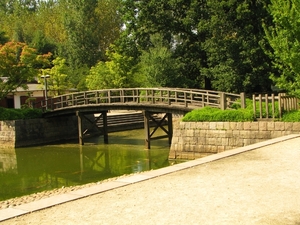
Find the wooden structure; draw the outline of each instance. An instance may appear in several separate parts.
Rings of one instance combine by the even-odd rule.
[[[276,118],[281,118],[284,111],[288,111],[297,110],[299,109],[299,99],[295,97],[288,96],[284,93],[280,93],[276,96],[275,94],[267,95],[269,94],[259,94],[255,95],[255,93],[252,97],[253,101],[253,107],[254,117],[258,119],[270,119],[274,120]]]
[[[122,89],[108,89],[71,93],[54,97],[42,102],[36,103],[35,107],[43,108],[45,117],[49,117],[62,116],[76,113],[78,120],[78,124],[79,140],[80,144],[84,143],[83,138],[86,131],[82,127],[82,123],[83,119],[88,120],[92,125],[96,124],[98,119],[102,119],[103,127],[101,132],[104,136],[105,143],[108,143],[107,125],[107,112],[110,110],[139,110],[144,112],[145,144],[146,148],[150,149],[150,140],[161,138],[168,138],[170,145],[172,137],[172,114],[184,114],[197,108],[208,106],[223,109],[230,108],[233,103],[240,104],[243,109],[245,106],[245,94],[234,94],[222,92],[198,89],[168,88],[126,88]],[[160,137],[153,137],[153,135],[159,127],[167,134]],[[99,113],[101,116],[94,121],[89,120],[85,115]],[[156,126],[151,133],[148,125],[150,121],[156,122]],[[157,114],[166,114],[159,121],[152,115]],[[168,130],[161,124],[168,123]]]

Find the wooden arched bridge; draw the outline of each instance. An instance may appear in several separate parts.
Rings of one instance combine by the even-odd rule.
[[[92,124],[102,118],[103,126],[102,132],[104,136],[104,141],[108,143],[107,124],[107,112],[110,110],[136,110],[143,111],[144,116],[145,138],[146,147],[150,149],[150,139],[164,138],[168,137],[170,145],[172,137],[172,114],[184,114],[195,109],[207,106],[223,109],[230,108],[233,103],[239,103],[243,109],[244,105],[244,94],[236,94],[214,91],[198,89],[170,88],[125,88],[121,89],[107,89],[70,93],[50,98],[36,104],[35,107],[44,109],[44,117],[52,117],[70,115],[77,115],[78,121],[79,140],[82,145],[85,131],[82,130],[82,118],[89,120]],[[165,131],[166,135],[161,137],[153,138],[153,133],[160,127]],[[99,112],[100,116],[91,122],[85,115],[90,114],[95,114]],[[154,121],[157,125],[150,134],[149,121]],[[158,122],[152,114],[166,114]],[[166,121],[168,125],[168,130],[161,125]]]

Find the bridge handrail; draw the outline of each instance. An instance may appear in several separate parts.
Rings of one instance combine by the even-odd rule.
[[[93,90],[81,92],[74,92],[54,97],[47,100],[43,100],[40,105],[44,110],[54,110],[88,105],[123,104],[162,104],[172,106],[179,106],[189,108],[200,108],[206,106],[214,107],[223,109],[230,108],[233,103],[242,98],[242,94],[235,94],[208,90],[198,89],[176,88],[118,88],[116,89],[111,89]]]

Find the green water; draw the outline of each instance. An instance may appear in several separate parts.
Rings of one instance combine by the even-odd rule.
[[[151,141],[151,150],[144,149],[144,130],[132,130],[132,131],[109,133],[109,144],[103,144],[103,137],[99,137],[87,140],[84,146],[81,146],[76,143],[49,145],[34,147],[11,149],[0,149],[0,200],[10,199],[14,197],[26,195],[52,189],[83,184],[100,181],[109,178],[132,173],[165,167],[177,162],[172,162],[168,160],[169,148],[167,139],[164,139]]]

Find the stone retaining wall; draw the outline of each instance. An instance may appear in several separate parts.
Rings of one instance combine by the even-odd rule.
[[[231,149],[248,145],[286,135],[300,132],[300,122],[293,123],[289,122],[268,122],[264,121],[254,122],[186,122],[174,121],[173,135],[169,158],[172,159],[193,159],[202,157],[211,154],[222,152]]]
[[[66,116],[68,117],[52,118],[47,118],[25,120],[5,121],[0,121],[0,143],[1,147],[11,147],[9,148],[37,145],[49,143],[59,141],[78,138],[78,124],[76,116]]]

